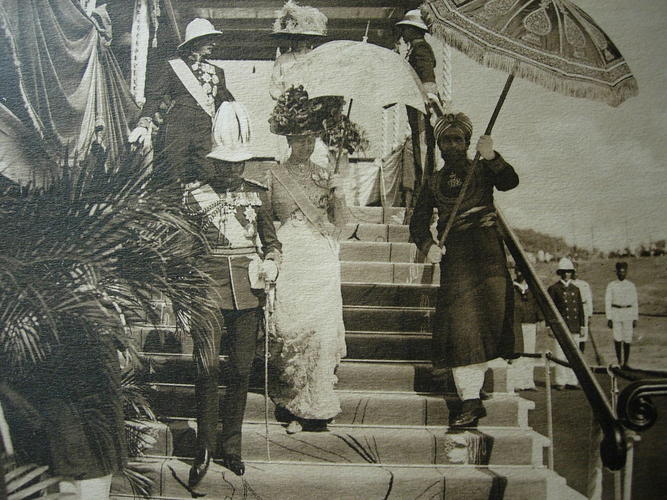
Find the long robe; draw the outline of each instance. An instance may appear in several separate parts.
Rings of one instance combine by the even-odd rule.
[[[441,275],[433,324],[432,357],[435,368],[446,368],[480,363],[499,357],[511,357],[515,350],[515,335],[512,281],[509,274],[502,238],[497,228],[493,196],[494,188],[503,191],[516,187],[519,181],[516,171],[498,153],[492,161],[481,160],[477,166],[463,200],[455,223],[446,243],[446,252],[440,264]],[[410,233],[418,246],[425,254],[433,242],[429,227],[434,208],[438,209],[438,237],[442,234],[460,187],[460,181],[445,167],[434,175],[424,186],[418,198],[410,225]]]

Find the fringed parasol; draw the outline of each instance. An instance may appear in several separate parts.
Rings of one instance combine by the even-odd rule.
[[[421,6],[421,12],[432,34],[483,65],[510,73],[484,135],[490,135],[498,115],[515,76],[526,79],[563,95],[601,101],[615,107],[638,92],[637,82],[620,52],[603,30],[583,11],[569,0],[428,0]],[[469,173],[461,189],[459,196],[440,240],[442,247],[451,227],[471,177]],[[474,163],[480,159],[477,152]]]

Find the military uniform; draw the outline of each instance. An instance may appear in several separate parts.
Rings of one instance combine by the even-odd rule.
[[[435,139],[429,117],[410,107],[407,107],[407,114],[412,136],[413,155],[415,164],[415,177],[412,183],[414,191],[421,185],[423,176],[433,171],[435,159]],[[436,60],[431,46],[423,39],[418,39],[411,42],[407,57],[409,63],[415,71],[429,93],[437,94],[435,71]],[[404,184],[410,183],[404,180]]]
[[[571,281],[566,284],[561,280],[547,288],[548,292],[566,324],[573,337],[574,342],[578,345],[580,338],[581,331],[585,324],[585,315],[580,291],[578,287]],[[555,369],[555,384],[558,386],[578,386],[578,381],[573,371],[569,368],[556,364]],[[553,347],[554,355],[560,359],[565,360],[565,356],[560,345],[554,337]]]
[[[202,267],[213,280],[207,292],[209,297],[218,306],[225,329],[225,343],[229,348],[230,371],[226,380],[226,389],[222,409],[223,432],[220,446],[216,449],[216,436],[219,408],[218,393],[219,355],[222,331],[213,331],[213,366],[199,367],[195,387],[197,403],[198,449],[206,448],[219,456],[224,455],[241,456],[241,430],[247,397],[249,378],[255,354],[258,334],[263,316],[264,292],[251,286],[249,271],[252,262],[264,259],[279,261],[281,246],[276,236],[267,188],[255,182],[243,179],[230,190],[217,189],[206,183],[186,193],[186,207],[200,223],[206,241],[200,245]]]
[[[197,62],[189,58],[185,57],[171,60],[158,70],[154,78],[150,78],[146,91],[146,102],[142,112],[142,116],[151,118],[160,129],[156,146],[156,164],[165,168],[170,177],[175,180],[180,178],[186,182],[192,181],[193,174],[203,163],[212,146],[211,136],[212,118],[222,102],[235,100],[226,86],[224,73],[222,69],[205,61]],[[204,99],[199,103],[176,72],[174,62],[178,64],[186,75],[189,70],[192,83],[191,87],[200,86]],[[164,121],[160,124],[155,115],[159,112]]]

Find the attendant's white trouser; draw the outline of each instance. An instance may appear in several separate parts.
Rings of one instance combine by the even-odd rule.
[[[487,369],[487,362],[482,363],[462,366],[452,368],[452,373],[459,398],[463,401],[470,399],[479,399],[484,380],[485,373]]]
[[[568,368],[554,362],[554,381],[555,385],[578,385],[579,383],[572,369]],[[554,337],[553,342],[552,354],[557,358],[567,362],[567,360],[560,345]],[[574,334],[573,333],[572,338],[576,346],[578,346],[581,339],[580,335]]]
[[[66,482],[59,482],[59,488],[61,493],[70,493],[76,495],[76,500],[108,500],[110,496],[110,492],[112,480],[112,474],[105,476],[91,479]]]
[[[512,361],[509,367],[509,376],[514,389],[529,389],[535,387],[534,378],[534,373],[535,359],[527,357],[520,357]],[[523,342],[523,352],[530,353],[535,353],[536,343],[536,337],[537,325],[534,323],[521,323]]]
[[[612,320],[612,329],[614,340],[618,342],[632,343],[633,333],[633,320]]]

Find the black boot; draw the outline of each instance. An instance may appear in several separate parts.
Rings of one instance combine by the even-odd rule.
[[[207,448],[204,448],[198,452],[194,460],[189,473],[188,485],[191,489],[195,487],[201,482],[208,470],[211,459],[211,454]]]
[[[586,342],[580,342],[579,344],[579,348],[582,353],[586,352],[585,351]]]
[[[245,465],[240,456],[236,455],[225,455],[222,459],[222,465],[231,471],[238,476],[244,475],[245,469]]]
[[[630,352],[631,344],[629,343],[625,343],[624,341],[623,345],[623,349],[624,359],[623,367],[626,368],[628,367],[628,363]]]
[[[472,427],[477,425],[479,419],[486,416],[486,411],[480,399],[469,399],[463,401],[461,412],[456,418],[451,421],[450,426],[454,428],[465,427]]]
[[[623,365],[624,364],[623,359],[622,344],[624,343],[620,342],[614,341],[614,344],[615,350],[619,365]]]

